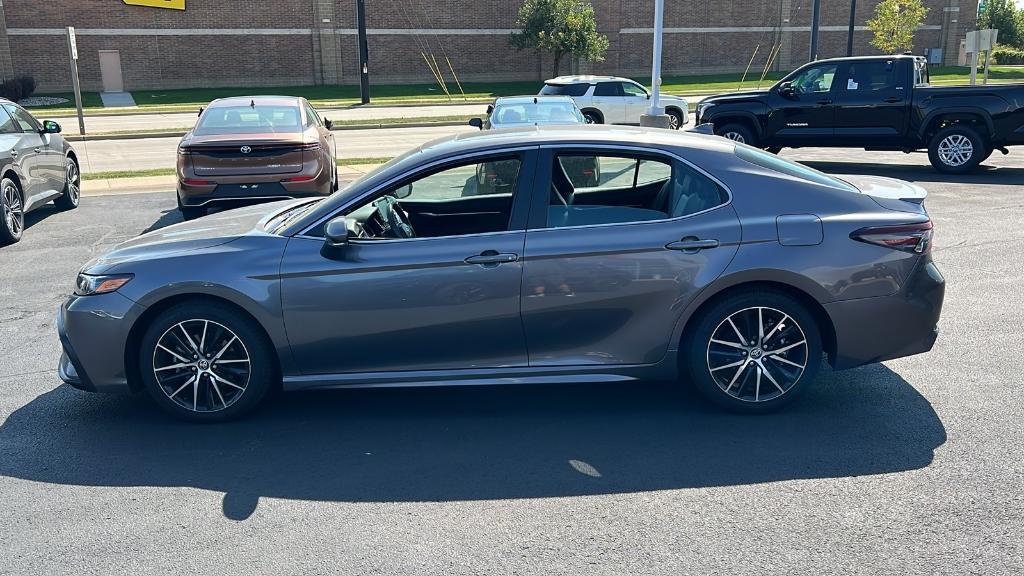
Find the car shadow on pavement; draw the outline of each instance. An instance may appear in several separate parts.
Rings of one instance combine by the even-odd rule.
[[[928,401],[896,373],[879,364],[840,373],[825,372],[806,397],[783,412],[757,417],[720,412],[668,383],[319,391],[275,396],[267,406],[243,421],[217,425],[184,424],[165,418],[142,396],[96,396],[61,386],[13,412],[0,428],[0,475],[46,483],[88,486],[187,486],[224,493],[223,514],[241,521],[254,513],[260,497],[351,502],[432,501],[556,497],[739,485],[797,479],[843,477],[900,472],[926,467],[946,438],[945,428]]]
[[[181,213],[177,208],[162,211],[160,217],[140,233],[139,235],[145,234],[177,223],[184,222]]]
[[[852,174],[874,176],[883,176],[917,182],[936,182],[947,183],[954,181],[958,183],[1006,186],[1017,186],[1024,185],[1024,168],[1006,167],[982,164],[972,172],[953,176],[940,173],[927,164],[897,164],[829,161],[800,160],[800,163],[829,174]],[[998,174],[998,180],[993,179]]]

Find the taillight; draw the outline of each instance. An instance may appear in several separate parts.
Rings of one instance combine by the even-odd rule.
[[[205,180],[186,178],[182,181],[185,185],[196,186],[200,186],[213,185],[214,182]]]
[[[931,220],[921,223],[871,227],[863,228],[854,232],[849,236],[854,240],[908,252],[922,254],[930,252],[932,243],[933,227]]]
[[[313,143],[305,143],[300,146],[300,150],[311,151],[320,150],[320,144],[315,142]]]
[[[178,155],[188,155],[192,153],[192,149],[190,147],[186,146],[179,146],[177,150]]]
[[[316,176],[297,176],[295,177],[291,177],[283,179],[282,182],[307,182],[315,180]]]

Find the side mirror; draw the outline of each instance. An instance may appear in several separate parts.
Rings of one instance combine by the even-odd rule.
[[[327,246],[334,249],[344,248],[349,245],[350,229],[348,217],[340,216],[328,222],[325,228],[325,241]]]
[[[483,123],[482,119],[478,117],[474,117],[469,120],[468,124],[481,130],[483,129]]]
[[[324,118],[323,121],[326,128],[326,129],[331,130],[333,129],[333,123],[330,119]]]
[[[62,129],[59,123],[51,120],[45,120],[43,123],[43,133],[50,134],[56,134],[61,133]]]
[[[791,83],[787,81],[779,84],[777,90],[780,95],[786,97],[792,96],[795,92],[795,90]]]
[[[198,116],[201,116],[205,110],[205,107],[200,107],[199,111],[198,112]]]

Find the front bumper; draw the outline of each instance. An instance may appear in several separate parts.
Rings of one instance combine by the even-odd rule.
[[[944,298],[945,281],[929,255],[922,258],[900,292],[894,295],[834,302],[824,305],[836,331],[836,353],[832,363],[836,369],[844,369],[881,361],[927,352],[933,347],[939,332],[938,323]]]
[[[78,389],[95,392],[125,392],[130,390],[125,363],[127,338],[130,328],[142,311],[142,307],[131,300],[115,292],[108,294],[84,297],[72,296],[59,309],[56,322],[57,330],[63,350],[58,366],[58,374],[61,380]]]

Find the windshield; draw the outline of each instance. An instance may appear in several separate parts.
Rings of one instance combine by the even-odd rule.
[[[258,105],[256,106],[218,106],[207,109],[201,118],[194,132],[197,135],[214,135],[248,133],[283,132],[301,132],[300,111],[297,106],[272,106]]]
[[[550,101],[538,100],[537,102],[506,104],[499,103],[491,114],[491,123],[505,126],[531,124],[584,124],[585,120],[579,110],[572,102],[564,101]]]
[[[591,86],[587,83],[578,83],[576,84],[545,84],[539,95],[578,96],[583,96]]]
[[[793,177],[807,181],[853,192],[859,192],[859,190],[844,181],[819,171],[798,163],[785,160],[774,154],[742,144],[737,144],[735,148],[735,154],[741,159],[755,165]]]

